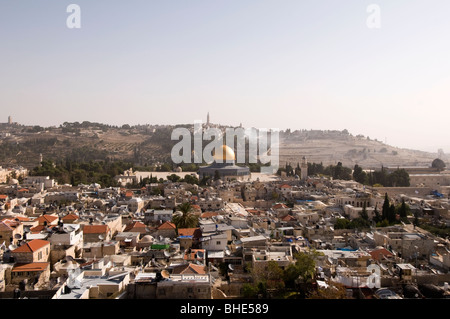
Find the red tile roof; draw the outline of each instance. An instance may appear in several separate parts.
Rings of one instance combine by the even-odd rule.
[[[176,229],[176,225],[175,224],[168,221],[167,221],[161,225],[157,228],[158,230],[171,229]]]
[[[146,232],[146,227],[147,227],[144,223],[137,221],[136,221],[127,225],[124,229],[125,232],[127,232],[133,229]]]
[[[186,249],[183,258],[185,260],[195,260],[197,259],[202,260],[205,258],[198,258],[198,255],[196,258],[196,255],[198,252],[203,253],[203,257],[205,253],[205,249],[191,249],[189,253]]]
[[[33,252],[37,251],[38,250],[47,245],[50,245],[50,242],[45,240],[38,239],[34,239],[29,242],[24,244],[12,251],[14,253]]]
[[[49,267],[50,263],[46,262],[32,262],[34,263],[20,264],[15,264],[11,271],[14,272],[23,272],[42,271],[46,270]]]
[[[15,229],[19,224],[20,226],[20,221],[17,221],[13,219],[9,219],[3,219],[0,223],[3,224],[8,227],[8,228],[12,230]],[[5,230],[7,229],[6,227]]]
[[[83,228],[83,233],[86,234],[101,234],[106,233],[110,230],[109,229],[108,225],[84,225]]]
[[[378,248],[380,249],[375,249],[369,252],[373,259],[376,260],[381,260],[384,256],[386,257],[393,256],[393,254],[388,250],[384,248]]]
[[[133,197],[133,192],[131,191],[127,191],[125,195],[127,197]]]
[[[177,230],[179,231],[178,232],[179,236],[195,236],[193,235],[201,229],[199,228],[181,228]]]
[[[189,263],[180,265],[174,267],[172,273],[175,274],[206,274],[206,271],[205,266],[198,265],[196,264]]]
[[[286,221],[294,221],[297,219],[291,215],[286,215],[286,216],[281,219],[281,220]]]
[[[53,215],[41,215],[36,219],[39,223],[40,224],[44,224],[44,222],[48,222],[46,223],[49,224],[53,222],[58,219],[58,217]]]
[[[72,213],[70,213],[66,215],[61,219],[64,220],[76,220],[80,218],[76,215],[77,214]]]
[[[0,231],[4,231],[2,232],[9,231],[13,231],[13,229],[9,224],[9,223],[2,221],[0,221]]]
[[[47,228],[43,225],[40,225],[30,228],[30,232],[33,233],[39,233]]]

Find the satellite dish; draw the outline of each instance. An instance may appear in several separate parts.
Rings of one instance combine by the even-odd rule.
[[[68,261],[72,261],[75,259],[71,256],[69,255],[65,257],[65,260]]]
[[[226,249],[225,252],[226,255],[229,256],[230,256],[231,253],[229,249]]]
[[[11,251],[16,249],[17,248],[18,248],[16,245],[12,244],[8,246],[9,250],[11,250]]]
[[[19,234],[15,234],[14,237],[14,238],[19,240],[22,239],[22,235],[18,233]]]
[[[199,251],[196,253],[196,257],[200,259],[203,259],[204,255],[205,254],[201,251]]]
[[[230,264],[229,263],[228,268],[230,271],[234,271],[234,268],[232,264]]]
[[[164,256],[168,258],[169,256],[170,258],[170,253],[168,251],[164,251]]]
[[[166,279],[168,279],[170,276],[169,272],[166,270],[162,270],[161,272],[161,276]]]
[[[104,240],[106,238],[102,235],[100,235],[98,237],[100,240]]]

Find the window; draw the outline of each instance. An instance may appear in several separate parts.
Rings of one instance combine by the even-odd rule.
[[[221,241],[216,241],[216,245],[220,245],[221,243]]]

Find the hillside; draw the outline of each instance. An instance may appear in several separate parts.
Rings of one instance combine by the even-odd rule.
[[[295,164],[304,155],[309,162],[323,163],[324,165],[335,164],[342,162],[344,166],[352,167],[356,164],[364,168],[374,168],[398,166],[417,166],[426,167],[430,166],[432,161],[438,156],[437,153],[430,153],[421,151],[399,148],[387,145],[377,140],[372,140],[360,135],[356,136],[343,132],[333,131],[298,131],[288,134],[284,134],[281,140],[280,153],[280,161],[286,161]],[[448,163],[449,157],[445,156],[444,161]]]
[[[131,127],[127,125],[120,127],[88,122],[78,123],[65,123],[57,127],[26,126],[18,124],[0,124],[0,166],[22,165],[27,168],[33,168],[39,164],[40,153],[44,159],[50,159],[54,161],[64,161],[68,159],[80,161],[100,160],[107,161],[121,160],[133,162],[138,165],[150,165],[158,163],[170,162],[170,152],[173,145],[178,141],[170,141],[171,133],[175,126],[143,125]],[[324,165],[335,164],[340,161],[346,166],[353,167],[355,163],[365,168],[378,168],[382,166],[429,166],[438,154],[406,149],[396,148],[375,140],[371,140],[360,135],[355,136],[345,131],[298,130],[291,132],[280,132],[280,164],[287,162],[294,164],[300,161],[302,156],[306,156],[309,162],[323,163]],[[449,163],[449,157],[445,155],[444,162]],[[205,141],[204,145],[210,142]]]

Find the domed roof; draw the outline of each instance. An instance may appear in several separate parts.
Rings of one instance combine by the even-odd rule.
[[[215,154],[215,152],[213,157],[215,161],[219,161],[223,162],[230,161],[235,161],[236,158],[233,149],[226,145],[222,145],[221,150],[222,148],[222,152],[220,152],[217,154]]]
[[[154,238],[150,235],[145,235],[141,240],[142,243],[148,243],[153,242]]]

